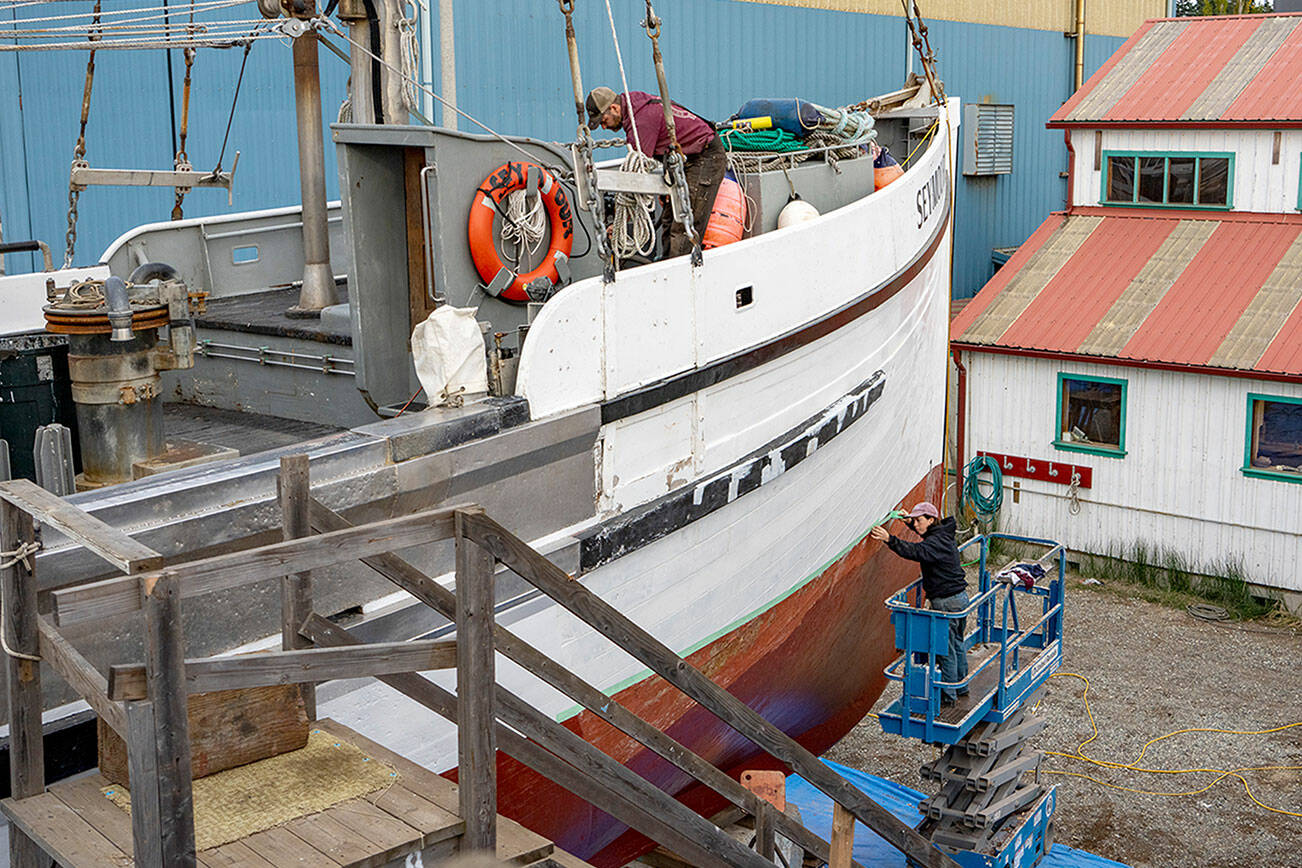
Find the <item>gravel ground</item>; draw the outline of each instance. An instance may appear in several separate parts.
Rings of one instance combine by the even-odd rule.
[[[1182,611],[1099,590],[1069,581],[1063,670],[1089,678],[1089,700],[1100,735],[1082,751],[1093,758],[1133,764],[1145,742],[1175,730],[1196,727],[1257,731],[1302,721],[1302,635],[1295,629],[1214,624],[1196,620]],[[1042,778],[1058,787],[1057,840],[1138,868],[1177,866],[1252,866],[1258,868],[1302,868],[1302,818],[1273,813],[1252,803],[1239,779],[1227,776],[1200,794],[1177,797],[1121,792],[1078,777],[1054,774]],[[1138,765],[1151,769],[1207,768],[1224,770],[1260,766],[1302,766],[1301,726],[1262,736],[1188,732],[1151,745]],[[923,790],[915,769],[935,756],[933,747],[884,735],[870,715],[828,753],[828,758]],[[1049,724],[1036,743],[1042,750],[1072,753],[1093,732],[1082,700],[1083,680],[1060,675],[1049,680],[1041,710]],[[1211,772],[1175,775],[1108,769],[1064,757],[1045,756],[1044,770],[1084,773],[1116,785],[1151,791],[1185,792],[1205,787],[1218,776]],[[1302,813],[1302,770],[1244,771],[1255,798],[1274,807]],[[883,708],[899,694],[892,684],[876,707]]]

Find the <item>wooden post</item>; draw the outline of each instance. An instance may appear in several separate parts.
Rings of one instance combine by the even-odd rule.
[[[151,582],[145,581],[143,605],[146,623],[148,688],[153,715],[154,744],[163,864],[170,868],[192,868],[196,863],[191,764],[188,730],[188,701],[184,668],[184,648],[178,580],[174,576],[163,574]]]
[[[281,509],[284,540],[288,540],[309,536],[311,532],[309,521],[310,484],[309,459],[306,454],[297,454],[281,458],[278,480],[278,496]],[[311,572],[301,572],[282,577],[281,588],[282,630],[282,650],[295,650],[309,647],[310,643],[299,634],[299,628],[313,611]],[[301,688],[308,721],[316,719],[315,684],[302,684]]]
[[[462,534],[463,510],[456,513],[457,678],[459,767],[458,775],[460,814],[466,825],[462,846],[462,852],[481,850],[496,852],[496,718],[494,706],[495,683],[493,626],[494,622],[494,576],[495,560],[490,553],[467,538]]]
[[[44,791],[44,773],[41,681],[38,661],[6,655],[7,689],[10,726],[10,779],[13,798],[20,799],[38,795]],[[4,631],[8,647],[19,654],[37,656],[39,651],[39,634],[33,554],[28,559],[31,570],[20,561],[3,571],[1,591],[3,595],[4,619],[0,626]],[[0,501],[0,551],[15,552],[22,544],[34,541],[33,521],[29,514],[7,501]],[[42,851],[34,841],[12,824],[9,829],[9,864],[15,868],[31,868],[41,864]]]
[[[162,868],[166,865],[162,848],[161,808],[155,739],[155,722],[152,702],[145,700],[126,703],[126,730],[131,798],[131,811],[134,863],[139,868]]]
[[[833,802],[833,823],[832,827],[830,855],[828,868],[850,868],[854,841],[855,819],[853,814],[839,803]]]
[[[754,816],[755,842],[755,848],[761,857],[772,862],[775,855],[776,846],[774,825],[772,815],[775,809],[766,802],[761,802]]]

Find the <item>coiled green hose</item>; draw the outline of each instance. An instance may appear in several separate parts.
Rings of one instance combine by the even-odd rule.
[[[976,456],[966,466],[964,472],[964,500],[969,503],[980,520],[987,521],[993,518],[1000,510],[1002,503],[1002,472],[997,461],[988,456]],[[991,474],[990,482],[991,490],[987,493],[982,492],[980,474],[987,471]]]

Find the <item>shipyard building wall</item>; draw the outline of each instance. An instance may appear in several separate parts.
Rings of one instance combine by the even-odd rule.
[[[1026,15],[982,12],[987,3],[946,9],[947,21],[925,9],[946,90],[965,102],[1007,103],[1015,107],[1012,174],[958,178],[954,259],[954,296],[971,297],[993,273],[992,250],[1022,244],[1048,212],[1064,204],[1067,158],[1061,134],[1042,125],[1071,93],[1075,49],[1060,19],[1071,3],[1032,4]],[[908,70],[917,69],[899,10],[855,3],[840,11],[743,0],[659,0],[655,7],[665,23],[661,39],[672,96],[713,119],[723,119],[751,96],[799,96],[829,105],[842,105],[898,87]],[[461,107],[500,131],[554,140],[573,140],[575,123],[562,19],[554,4],[525,0],[455,3],[458,99]],[[59,251],[66,227],[68,165],[76,139],[86,55],[81,52],[0,53],[0,214],[6,238],[40,237]],[[288,47],[268,40],[252,47],[225,161],[229,168],[236,148],[242,152],[232,207],[219,191],[193,191],[186,200],[186,216],[199,216],[298,203],[291,65]],[[96,167],[169,167],[174,154],[167,60],[162,52],[112,52],[99,56],[88,133],[87,160]],[[92,261],[116,236],[136,224],[169,219],[172,192],[158,189],[97,188],[81,195],[77,260]],[[213,167],[240,63],[239,51],[203,51],[195,66],[189,153],[197,169]],[[620,83],[603,3],[577,3],[576,20],[585,85]],[[639,25],[640,14],[623,10],[616,21],[631,89],[656,89],[648,40]],[[1093,74],[1134,28],[1128,17],[1101,10],[1086,23],[1085,75]],[[321,54],[326,120],[333,121],[344,94],[347,68],[324,49]],[[425,79],[439,89],[438,23],[436,17],[420,22],[420,59]],[[1162,0],[1120,3],[1138,20],[1165,12]],[[183,65],[178,53],[169,75],[178,119]],[[32,269],[31,254],[7,258],[10,272]],[[439,121],[440,109],[427,96],[422,111]],[[330,174],[327,195],[336,197],[337,180]],[[7,16],[40,14],[24,9],[5,11]],[[482,132],[462,118],[462,131]],[[327,145],[327,165],[334,166],[333,148]],[[1018,27],[972,21],[1025,23]]]
[[[1302,559],[1302,539],[1294,518],[1301,489],[1297,482],[1249,477],[1243,474],[1248,393],[1302,400],[1302,384],[974,352],[968,352],[966,456],[982,450],[1045,462],[1054,461],[1092,468],[1092,488],[1080,490],[1080,514],[1070,514],[1067,485],[1006,475],[999,530],[1062,541],[1074,550],[1097,553],[1133,551],[1135,546],[1178,552],[1194,570],[1213,572],[1226,561],[1239,563],[1249,581],[1290,593],[1293,607],[1302,602],[1302,578],[1296,566]],[[1125,380],[1124,457],[1110,457],[1054,448],[1059,372]],[[1013,482],[1020,483],[1019,503],[1013,500]]]
[[[1070,131],[1077,161],[1074,179],[1074,204],[1087,206],[1102,204],[1107,154],[1141,154],[1158,156],[1199,155],[1231,155],[1232,166],[1229,196],[1232,210],[1275,213],[1296,213],[1302,205],[1302,130],[1240,129],[1074,129]],[[1277,157],[1275,135],[1280,136]]]

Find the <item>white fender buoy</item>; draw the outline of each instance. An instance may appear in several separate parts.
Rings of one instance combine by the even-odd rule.
[[[820,212],[811,204],[801,199],[797,198],[789,201],[779,214],[777,228],[782,228],[814,219],[820,216]]]

